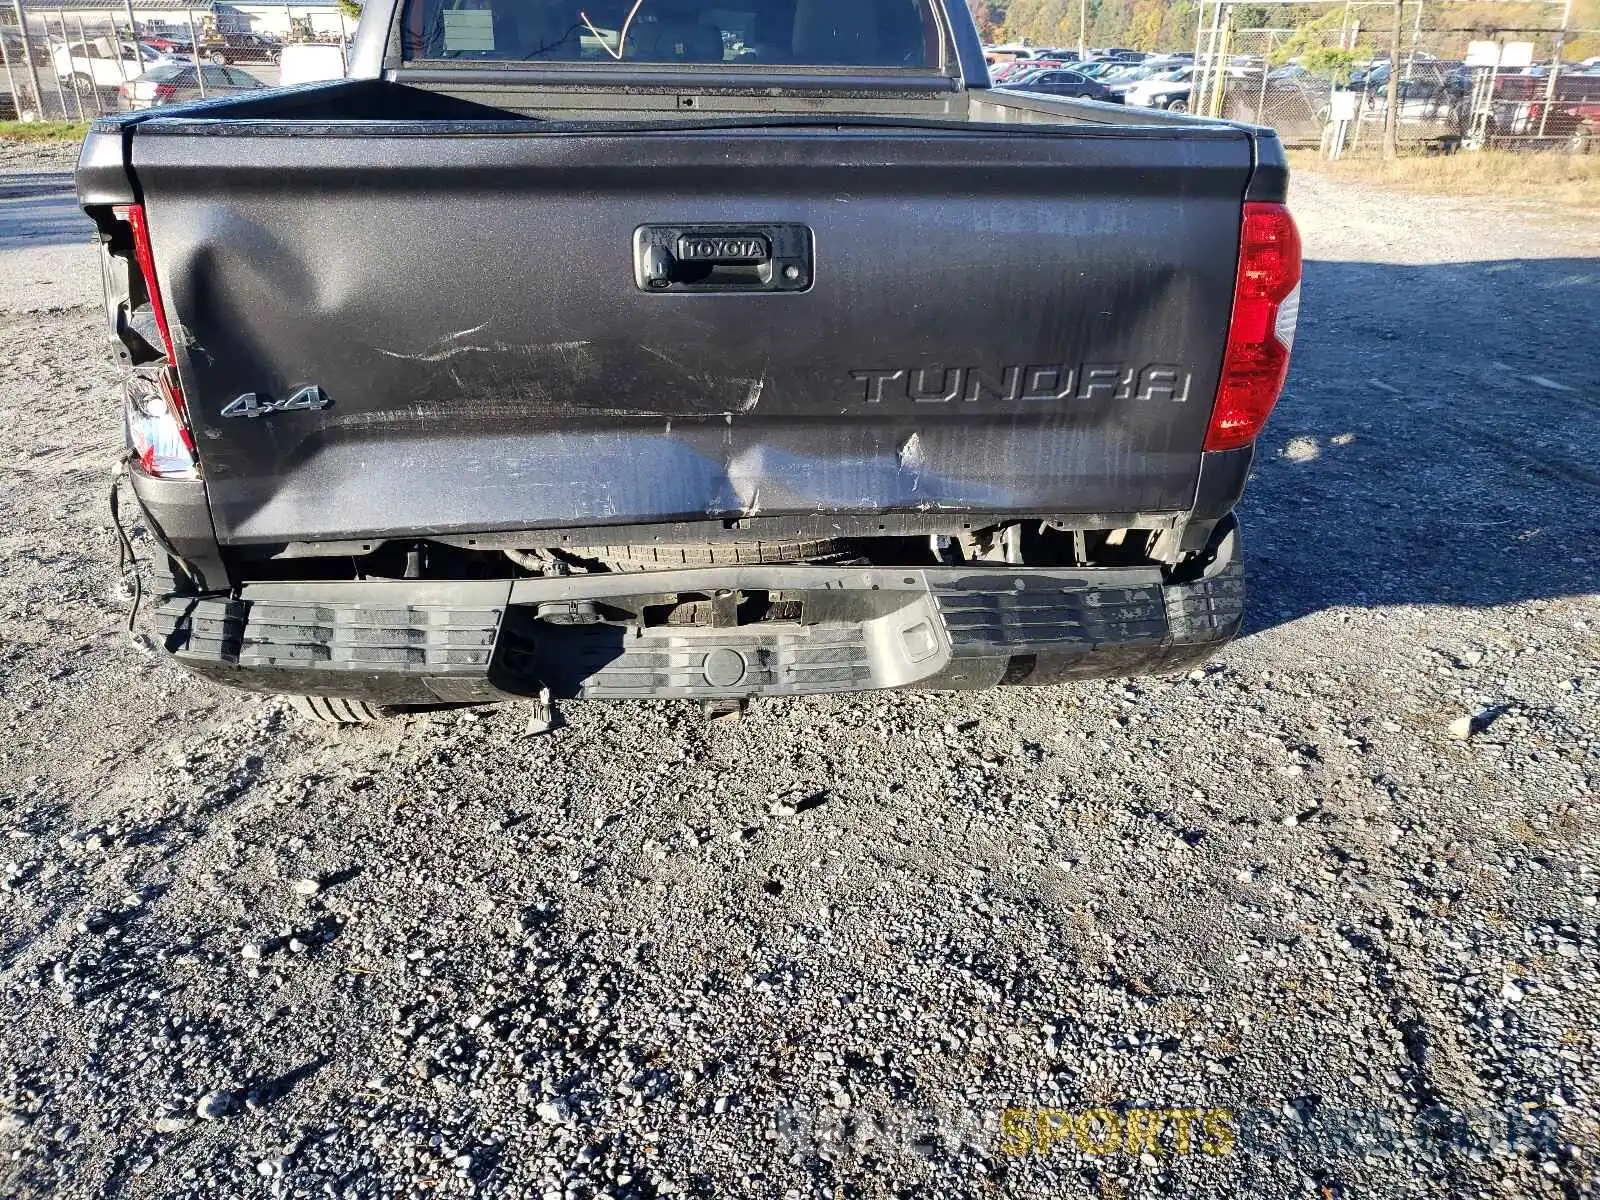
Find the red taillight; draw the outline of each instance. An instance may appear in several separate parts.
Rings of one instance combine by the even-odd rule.
[[[171,84],[162,83],[155,86],[153,94],[156,99],[169,99],[175,96],[177,92],[176,86]]]
[[[114,217],[127,223],[130,230],[135,258],[153,314],[164,352],[169,363],[176,365],[176,354],[156,275],[148,228],[141,204],[116,206],[113,212]]]
[[[114,207],[113,215],[129,226],[134,254],[166,361],[154,366],[154,379],[135,374],[125,387],[129,434],[135,451],[148,473],[165,477],[195,478],[198,474],[195,444],[188,426],[185,402],[177,371],[176,349],[157,279],[145,215],[140,204]]]
[[[1204,448],[1209,451],[1231,449],[1248,444],[1258,436],[1280,394],[1287,372],[1299,309],[1301,270],[1301,246],[1297,228],[1287,208],[1277,203],[1246,202],[1243,208],[1239,261],[1228,342],[1218,390]]]

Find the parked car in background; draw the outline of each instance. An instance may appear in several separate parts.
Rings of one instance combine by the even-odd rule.
[[[118,88],[118,106],[123,110],[134,110],[224,96],[231,96],[268,87],[240,68],[185,62],[160,64]]]
[[[1150,78],[1134,82],[1122,95],[1126,104],[1161,109],[1180,113],[1189,111],[1195,68],[1190,64],[1169,69]]]
[[[1132,86],[1140,81],[1156,78],[1187,64],[1180,61],[1152,57],[1140,63],[1119,64],[1097,78],[1103,82],[1119,97],[1123,97]]]
[[[991,66],[1035,57],[1036,48],[1012,44],[983,47],[985,61]]]
[[[186,46],[192,46],[193,31],[187,22],[165,21],[140,21],[137,26],[139,39],[153,45],[158,45],[163,42],[180,43]]]
[[[1088,52],[1092,58],[1102,60],[1111,60],[1127,62],[1139,62],[1150,56],[1145,52],[1129,48],[1113,48],[1092,49]]]
[[[1231,80],[1224,92],[1220,115],[1225,119],[1269,126],[1277,131],[1285,145],[1315,145],[1320,143],[1323,130],[1331,116],[1332,81],[1297,64],[1270,70],[1264,79],[1258,70],[1237,81]]]
[[[1414,99],[1431,92],[1443,96],[1463,96],[1471,89],[1470,71],[1460,63],[1442,60],[1417,61],[1401,64],[1401,85],[1409,85]],[[1392,66],[1386,60],[1367,69],[1352,72],[1348,86],[1350,90],[1373,92],[1387,89]]]
[[[1396,91],[1397,102],[1396,121],[1403,127],[1402,136],[1410,140],[1429,140],[1445,144],[1458,143],[1468,130],[1473,73],[1458,61],[1412,58],[1400,62]],[[1390,82],[1394,69],[1388,60],[1379,60],[1365,70],[1353,72],[1347,89],[1363,93],[1359,114],[1361,121],[1382,124],[1388,108]]]
[[[102,37],[55,47],[52,56],[57,77],[76,86],[112,89],[170,58],[148,44]]]
[[[1019,70],[1009,73],[1004,81],[998,80],[994,81],[996,87],[1003,87],[1018,88],[1024,85],[1027,80],[1041,73],[1045,70],[1056,69],[1056,64],[1045,67],[1034,66],[1030,64]]]
[[[1051,60],[1031,60],[1017,64],[1017,69],[1006,74],[1003,86],[1016,86],[1028,79],[1047,71],[1069,67],[1069,64]],[[996,86],[1002,86],[1002,80],[995,79]],[[1076,69],[1075,64],[1069,69]]]
[[[1552,86],[1548,77],[1502,76],[1496,78],[1490,125],[1486,131],[1489,138],[1536,139],[1564,144],[1572,152],[1581,153],[1591,149],[1600,137],[1600,71],[1576,69],[1558,74]]]
[[[1459,145],[1469,130],[1471,105],[1467,97],[1442,88],[1432,80],[1400,80],[1396,86],[1397,104],[1396,117],[1402,139],[1413,142],[1430,141],[1444,147]],[[1368,89],[1362,97],[1358,115],[1360,120],[1379,127],[1385,122],[1388,105],[1388,88],[1386,84]]]
[[[276,40],[259,34],[249,33],[242,34],[225,33],[203,41],[200,48],[200,56],[210,63],[219,65],[236,62],[249,62],[276,63],[280,60],[283,45]]]
[[[1066,66],[1066,61],[1058,59],[1018,59],[998,66],[992,72],[991,77],[996,84],[1010,81],[1030,73],[1045,69]]]
[[[139,40],[165,54],[188,55],[193,51],[193,32],[187,25],[170,22],[140,22],[138,26]]]
[[[1035,94],[1097,100],[1107,102],[1121,102],[1121,97],[1115,93],[1105,84],[1074,69],[1051,69],[1032,74],[1016,85],[1002,85]]]
[[[1381,72],[1380,80],[1386,80],[1389,63],[1388,57],[1371,59],[1365,66],[1352,69],[1349,74],[1346,87],[1352,90],[1361,90],[1369,86],[1371,82],[1371,78],[1375,72]]]
[[[181,39],[165,37],[153,37],[145,40],[147,44],[162,53],[177,56],[187,56],[192,54],[192,42],[188,39]]]

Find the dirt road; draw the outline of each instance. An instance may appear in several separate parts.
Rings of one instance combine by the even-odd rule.
[[[0,254],[0,424],[14,441],[0,529],[0,1195],[23,1197],[704,1197],[1589,1196],[1600,1099],[1600,829],[1600,231],[1479,203],[1388,195],[1300,178],[1293,189],[1310,259],[1295,374],[1263,445],[1242,517],[1253,582],[1248,636],[1191,676],[973,695],[886,695],[758,704],[741,724],[707,727],[689,705],[568,706],[566,728],[536,739],[515,707],[333,733],[301,724],[273,701],[211,690],[137,650],[122,634],[104,492],[121,433],[91,263],[70,234]],[[28,282],[58,254],[83,262],[85,276]]]

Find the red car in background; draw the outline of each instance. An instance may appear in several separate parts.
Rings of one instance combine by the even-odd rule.
[[[1565,72],[1557,76],[1552,94],[1548,75],[1497,75],[1494,87],[1494,127],[1491,133],[1517,138],[1538,137],[1567,142],[1571,151],[1580,153],[1593,148],[1600,139],[1600,72],[1585,70]]]
[[[1030,59],[1018,59],[1003,65],[992,71],[992,78],[995,83],[1001,83],[1010,78],[1030,70],[1062,67],[1071,65],[1061,60],[1028,58]]]

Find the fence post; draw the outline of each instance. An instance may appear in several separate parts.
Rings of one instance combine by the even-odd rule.
[[[1216,59],[1220,47],[1224,5],[1228,0],[1215,0],[1216,5],[1207,42],[1204,70],[1198,68],[1191,85],[1191,110],[1197,115],[1203,114],[1208,106],[1207,95],[1216,71]]]
[[[191,57],[196,73],[196,78],[202,99],[206,98],[203,70],[205,63],[200,50],[200,44],[194,22],[192,9],[185,9],[186,20],[191,34],[191,43],[193,50]]]
[[[41,19],[47,58],[50,65],[50,73],[56,84],[61,110],[61,120],[70,120],[65,88],[55,61],[51,35],[47,17]],[[70,49],[64,45],[62,50],[67,56],[67,62],[70,73],[71,64]]]
[[[41,87],[37,77],[29,35],[26,16],[22,0],[13,0],[13,7],[17,18],[26,75],[31,82],[35,107],[38,119],[43,120],[45,115]]]
[[[1262,73],[1257,108],[1254,119],[1256,124],[1265,125],[1269,123],[1265,114],[1265,110],[1268,86],[1268,76],[1271,69],[1270,54],[1274,48],[1272,44],[1275,35],[1269,34],[1262,55]]]
[[[80,122],[84,120],[83,104],[79,86],[75,60],[71,52],[70,36],[63,11],[59,16],[61,28],[63,49],[77,115]],[[63,99],[63,117],[66,118],[65,103]],[[87,62],[87,47],[84,46],[85,58]],[[48,21],[46,17],[45,28],[48,33]],[[55,71],[59,83],[60,71]]]
[[[1393,32],[1383,136],[1383,155],[1386,160],[1398,158],[1398,120],[1400,59],[1404,13],[1404,0],[1393,0]]]
[[[127,62],[120,53],[121,46],[120,37],[114,14],[108,10],[107,15],[112,31],[112,39],[117,48],[117,59],[119,66],[119,73],[125,85],[130,79]],[[136,28],[130,26],[130,41],[135,57],[136,75],[143,72],[143,60]]]
[[[9,92],[12,98],[15,119],[21,120],[23,111],[22,105],[23,101],[20,97],[15,76],[12,71],[9,53],[3,33],[0,33],[0,57],[3,61]],[[25,35],[22,39],[23,54],[27,56],[27,45]]]
[[[1212,93],[1208,103],[1206,115],[1214,118],[1219,117],[1227,76],[1225,63],[1229,52],[1232,30],[1232,12],[1230,8],[1227,13],[1221,30],[1216,62],[1212,82]]]
[[[1556,40],[1551,70],[1547,82],[1545,101],[1541,113],[1538,135],[1541,139],[1545,136],[1549,112],[1554,103],[1557,80],[1561,70],[1565,39],[1570,24],[1572,11],[1572,0],[1566,0],[1563,12],[1562,24]]]
[[[102,113],[99,82],[94,77],[94,59],[88,53],[88,41],[81,15],[76,15],[75,19],[78,29],[81,44],[84,48],[90,71],[90,89],[96,115]],[[117,57],[120,69],[121,57],[119,44],[114,31],[110,46]],[[65,22],[63,14],[63,28],[65,33]],[[74,87],[76,96],[77,90],[75,82]]]

